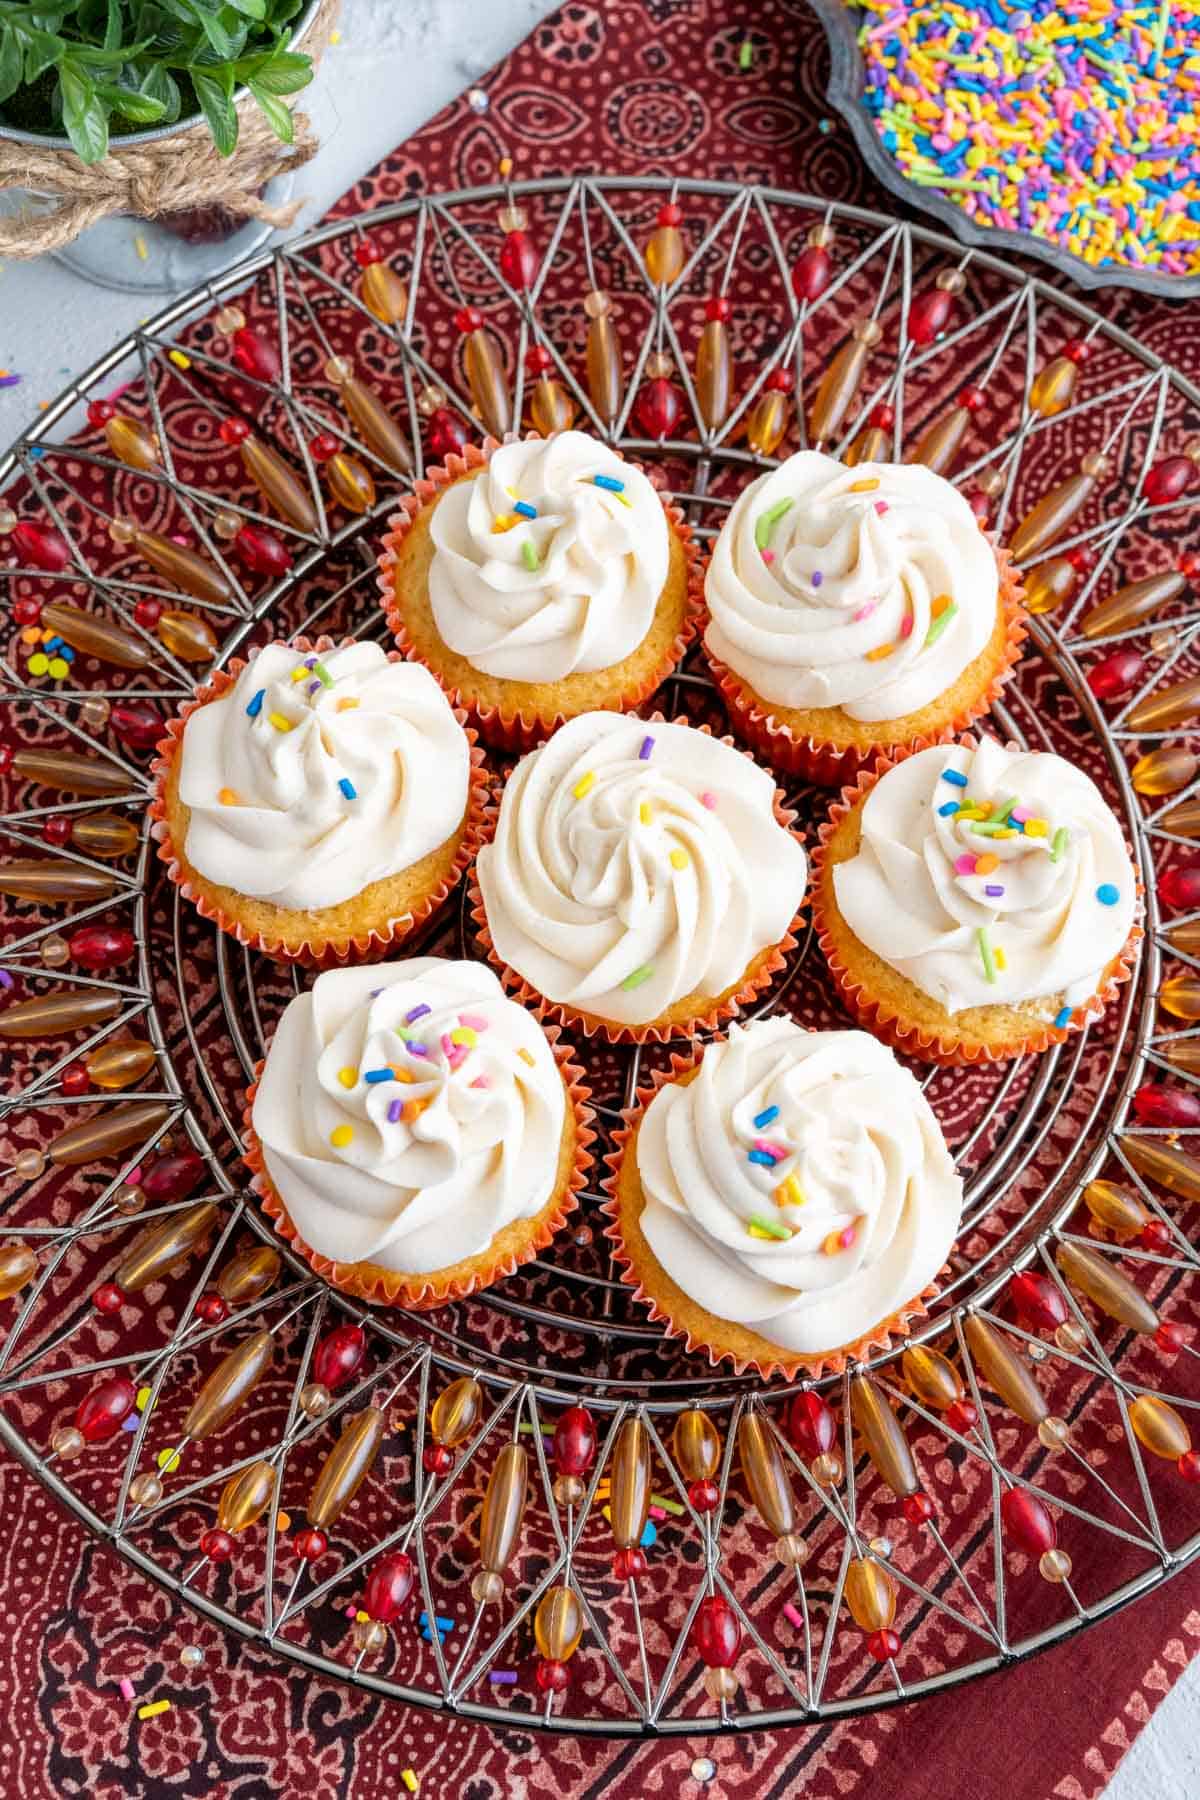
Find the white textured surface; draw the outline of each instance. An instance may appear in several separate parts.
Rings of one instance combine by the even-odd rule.
[[[535,0],[344,0],[341,43],[331,48],[307,105],[324,142],[321,153],[299,176],[298,190],[310,197],[295,229],[310,226],[350,184],[516,44],[551,7]],[[0,366],[23,373],[21,386],[0,390],[0,447],[28,424],[39,399],[49,399],[166,298],[99,290],[49,260],[27,265],[10,263],[0,271]],[[1104,1800],[1200,1800],[1200,1658],[1178,1682],[1118,1768]],[[1185,1588],[1197,1593],[1193,1574],[1147,1604],[1160,1610],[1165,1631],[1184,1609]],[[1064,1694],[1063,1704],[1086,1704],[1086,1695]],[[1002,1676],[995,1685],[998,1706],[1003,1706]],[[1002,1790],[993,1788],[978,1800],[993,1800]],[[1114,1654],[1119,1655],[1119,1625],[1114,1630]],[[1133,1683],[1142,1671],[1129,1670]]]

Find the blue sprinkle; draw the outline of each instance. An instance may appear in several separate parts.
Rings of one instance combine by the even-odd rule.
[[[265,689],[260,689],[254,696],[246,708],[246,715],[255,719],[261,712],[265,696]]]
[[[960,803],[956,801],[950,801],[938,807],[937,811],[939,817],[948,817],[957,813],[960,809]]]
[[[407,1013],[405,1017],[405,1022],[411,1024],[420,1018],[429,1014],[431,1009],[428,1005],[422,1004],[416,1007]]]
[[[69,664],[73,663],[75,659],[76,653],[70,646],[63,644],[60,648],[58,654]]]
[[[1105,906],[1113,906],[1117,904],[1120,898],[1120,891],[1116,886],[1110,883],[1103,883],[1096,890],[1096,899]]]
[[[645,761],[649,760],[655,744],[655,739],[651,736],[646,736],[643,740],[639,752],[639,760]]]
[[[29,456],[31,460],[36,461],[42,460],[45,454],[45,449],[41,446],[31,446],[28,451]]]
[[[518,501],[513,504],[513,512],[523,518],[534,519],[538,516],[537,509],[525,501]]]
[[[55,636],[46,642],[43,648],[48,652],[55,652],[62,648],[63,641],[61,637]]]
[[[657,1540],[657,1527],[653,1521],[647,1521],[640,1540],[641,1548],[651,1548]]]
[[[347,778],[341,778],[338,783],[340,791],[347,800],[352,801],[357,798],[356,790],[351,781]]]
[[[455,1621],[449,1617],[434,1615],[439,1632],[449,1632],[454,1629]],[[419,1624],[428,1626],[429,1618],[426,1611],[421,1611],[419,1615]]]
[[[779,1106],[773,1105],[765,1109],[753,1118],[753,1125],[756,1130],[766,1129],[779,1115]]]
[[[616,493],[623,492],[625,485],[624,481],[605,475],[594,475],[593,484],[603,489]]]
[[[1055,1017],[1054,1026],[1057,1029],[1064,1029],[1069,1025],[1072,1014],[1072,1008],[1069,1006],[1064,1006]]]
[[[751,1163],[774,1169],[777,1159],[766,1152],[755,1149],[748,1152],[748,1159]]]
[[[966,789],[968,785],[968,777],[957,770],[947,769],[942,772],[942,779],[952,785]]]
[[[395,1079],[392,1071],[389,1067],[366,1071],[362,1077],[367,1084],[377,1084],[383,1082],[389,1082]]]

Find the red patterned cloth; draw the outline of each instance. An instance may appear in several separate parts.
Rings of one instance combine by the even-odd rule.
[[[308,1676],[190,1615],[63,1515],[44,1491],[11,1463],[2,1470],[5,1530],[0,1562],[4,1639],[0,1660],[2,1791],[8,1800],[70,1795],[299,1800],[345,1800],[403,1793],[402,1771],[415,1770],[424,1800],[532,1800],[539,1796],[770,1800],[803,1793],[817,1800],[992,1800],[1087,1800],[1101,1793],[1121,1755],[1200,1644],[1200,1597],[1195,1574],[1040,1659],[919,1706],[806,1730],[640,1746],[489,1730],[403,1709],[333,1681]],[[570,0],[485,80],[490,107],[480,116],[459,100],[393,153],[333,209],[341,217],[412,194],[492,181],[500,155],[514,152],[519,177],[600,170],[758,181],[888,208],[860,165],[845,131],[822,116],[826,58],[821,33],[805,8],[766,0],[733,17],[720,0],[615,0],[603,7]],[[1195,326],[1167,305],[1121,294],[1107,304],[1112,318],[1184,367],[1195,363]],[[703,1786],[688,1774],[696,1756],[712,1756],[717,1777]],[[140,1723],[136,1705],[165,1697],[172,1710]],[[191,1670],[178,1660],[187,1644],[204,1650],[203,1666]],[[131,1704],[118,1691],[123,1676],[137,1689]]]

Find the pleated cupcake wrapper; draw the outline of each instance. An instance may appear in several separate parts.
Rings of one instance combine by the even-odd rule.
[[[1003,660],[987,685],[966,708],[935,733],[917,735],[903,746],[872,747],[863,751],[854,746],[841,746],[809,736],[799,740],[777,720],[769,703],[751,695],[747,686],[704,645],[704,653],[737,734],[754,748],[775,768],[821,786],[839,787],[853,781],[862,770],[871,768],[879,754],[896,754],[901,748],[915,752],[954,740],[993,708],[1020,657],[1021,647],[1027,637],[1023,589],[1007,548],[995,547],[1006,626]]]
[[[451,1283],[439,1284],[436,1275],[411,1275],[386,1271],[369,1263],[341,1264],[314,1251],[300,1235],[266,1169],[262,1146],[252,1126],[253,1107],[266,1061],[258,1062],[244,1113],[245,1163],[251,1171],[250,1184],[276,1229],[322,1280],[344,1293],[369,1303],[426,1312],[461,1300],[512,1274],[547,1248],[572,1212],[576,1211],[591,1170],[594,1116],[582,1068],[573,1061],[570,1046],[560,1040],[558,1028],[551,1026],[544,1030],[566,1090],[575,1121],[575,1153],[569,1178],[554,1207],[537,1215],[521,1248],[497,1257],[495,1262]],[[452,1220],[447,1220],[447,1238],[451,1235]]]
[[[519,754],[547,740],[569,717],[560,711],[548,716],[517,711],[511,714],[476,701],[453,686],[436,663],[428,660],[410,639],[395,588],[394,572],[397,549],[418,515],[457,478],[486,466],[501,443],[488,436],[481,446],[466,444],[461,455],[449,454],[444,465],[429,467],[389,522],[378,564],[378,580],[385,616],[397,644],[405,655],[424,664],[443,687],[454,706],[463,710],[472,720],[488,746]],[[661,501],[670,526],[682,544],[688,565],[688,587],[684,622],[658,667],[635,688],[604,704],[606,710],[633,711],[646,702],[676,668],[697,635],[704,615],[702,558],[690,528],[678,506]],[[529,432],[525,439],[538,439],[539,433]]]
[[[928,1284],[920,1293],[853,1342],[811,1355],[791,1354],[781,1348],[773,1355],[763,1358],[742,1358],[732,1349],[699,1337],[686,1323],[676,1320],[663,1300],[646,1286],[626,1247],[622,1227],[618,1182],[624,1156],[635,1154],[636,1137],[648,1107],[659,1091],[699,1066],[701,1056],[684,1057],[672,1052],[670,1069],[651,1071],[650,1084],[638,1089],[632,1104],[621,1112],[622,1125],[613,1132],[614,1149],[604,1157],[610,1171],[599,1183],[608,1196],[603,1209],[611,1221],[604,1233],[613,1246],[612,1259],[620,1279],[648,1309],[651,1319],[661,1324],[669,1335],[683,1339],[690,1354],[706,1354],[714,1371],[723,1362],[732,1363],[737,1374],[755,1373],[765,1380],[777,1375],[790,1380],[802,1376],[818,1377],[841,1373],[849,1363],[865,1360],[887,1349],[893,1342],[903,1339],[915,1323],[927,1316],[929,1306],[941,1292],[936,1282]],[[949,1264],[939,1274],[948,1274]],[[707,1313],[710,1309],[696,1302]]]
[[[891,1047],[924,1062],[950,1067],[983,1065],[1047,1051],[1098,1018],[1116,997],[1121,984],[1130,978],[1143,930],[1136,918],[1125,944],[1106,968],[1099,991],[1073,1010],[1067,1026],[1033,1025],[1017,1048],[961,1044],[953,1034],[930,1033],[909,1019],[894,1005],[873,995],[847,966],[828,926],[829,914],[837,909],[832,890],[832,866],[828,859],[828,845],[840,823],[862,802],[886,773],[919,751],[915,746],[878,758],[872,771],[862,771],[831,806],[828,818],[818,829],[818,847],[813,851],[811,888],[815,934],[844,1006],[861,1025]],[[978,741],[969,733],[960,740],[964,748],[975,750]],[[1143,888],[1137,883],[1139,913]],[[1017,751],[1020,746],[1010,743],[1005,747]]]
[[[189,718],[197,709],[229,692],[247,663],[236,657],[223,669],[213,672],[206,684],[167,722],[150,771],[156,781],[149,809],[157,851],[173,883],[201,914],[244,946],[284,963],[327,969],[376,958],[401,943],[434,915],[463,877],[484,838],[488,775],[477,736],[460,710],[454,715],[466,732],[470,747],[468,801],[463,833],[450,873],[419,904],[403,915],[339,945],[310,940],[296,947],[254,930],[216,906],[193,886],[182,862],[182,847],[176,848],[171,838],[166,803],[166,788]],[[320,654],[355,642],[349,637],[337,641],[324,635],[314,642],[298,636],[291,646],[306,654]],[[388,661],[403,661],[398,651],[389,651]]]
[[[713,1029],[738,1015],[742,1008],[756,999],[786,967],[787,957],[796,946],[805,908],[803,901],[782,939],[768,951],[732,994],[703,1013],[679,1022],[626,1025],[579,1011],[569,1004],[552,1002],[500,957],[490,930],[476,864],[472,863],[468,876],[468,898],[480,945],[511,995],[532,1010],[541,1021],[553,1020],[584,1036],[600,1038],[613,1044],[664,1043],[692,1036],[701,1029]],[[803,844],[802,834],[793,829],[797,813],[783,804],[782,789],[775,789],[774,815],[778,823]],[[483,842],[492,841],[499,818],[500,802],[494,794],[487,803]],[[676,723],[712,736],[710,728],[680,717],[671,722],[656,711],[645,723]],[[744,754],[734,739],[726,735],[717,740]]]

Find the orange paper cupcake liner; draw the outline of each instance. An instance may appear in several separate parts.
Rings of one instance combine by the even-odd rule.
[[[689,1353],[706,1355],[714,1371],[724,1362],[732,1363],[737,1374],[753,1373],[766,1380],[778,1376],[791,1380],[803,1376],[815,1378],[841,1373],[850,1362],[863,1361],[887,1349],[896,1340],[905,1337],[914,1323],[927,1316],[929,1305],[940,1292],[937,1282],[929,1283],[917,1296],[852,1342],[815,1354],[792,1354],[760,1338],[767,1354],[761,1357],[741,1356],[736,1350],[698,1335],[686,1321],[675,1319],[665,1298],[648,1289],[625,1244],[618,1182],[625,1156],[631,1153],[646,1110],[659,1091],[699,1067],[701,1056],[684,1057],[672,1052],[670,1069],[652,1071],[650,1083],[637,1091],[633,1103],[621,1112],[622,1125],[613,1132],[614,1149],[604,1158],[610,1171],[599,1184],[608,1196],[603,1207],[611,1222],[604,1231],[613,1246],[612,1258],[620,1279],[669,1335],[683,1339]]]
[[[470,749],[468,800],[461,838],[451,869],[418,905],[383,927],[376,926],[340,945],[311,941],[292,946],[253,929],[215,905],[193,886],[171,837],[166,805],[166,789],[189,717],[201,706],[221,697],[235,684],[247,661],[234,657],[225,668],[213,672],[204,686],[167,722],[150,769],[155,783],[149,810],[158,853],[172,881],[201,914],[244,946],[280,961],[324,969],[375,959],[411,936],[435,914],[461,880],[484,839],[487,815],[488,775],[481,745],[461,709],[454,716],[467,733]],[[353,637],[336,640],[324,635],[314,641],[299,636],[291,642],[301,652],[319,654],[354,642]],[[388,651],[388,661],[403,661],[398,651]]]
[[[663,1043],[692,1036],[701,1029],[713,1029],[735,1017],[767,988],[786,967],[788,955],[795,949],[805,913],[804,899],[781,940],[756,956],[733,991],[716,999],[706,1011],[681,1020],[628,1026],[549,1000],[500,957],[490,930],[476,864],[472,863],[468,876],[468,897],[479,944],[511,995],[532,1010],[540,1021],[554,1021],[588,1037],[595,1036],[614,1044]],[[793,828],[797,813],[785,805],[781,789],[775,788],[774,817],[805,848],[802,834]],[[500,808],[499,798],[494,793],[487,802],[483,841],[489,842],[494,835]],[[713,735],[706,723],[698,726],[682,717],[670,722],[658,712],[648,716],[646,723],[674,723]],[[745,754],[731,736],[726,735],[717,740]]]
[[[251,1172],[250,1185],[277,1231],[307,1262],[319,1277],[338,1290],[366,1302],[424,1312],[459,1301],[512,1274],[547,1248],[570,1214],[576,1211],[591,1168],[593,1111],[582,1068],[572,1061],[570,1047],[561,1041],[556,1026],[544,1030],[565,1086],[575,1125],[574,1155],[566,1185],[530,1222],[529,1235],[519,1249],[500,1256],[490,1265],[476,1268],[467,1276],[439,1285],[436,1275],[411,1275],[389,1272],[369,1263],[340,1264],[314,1251],[299,1234],[266,1170],[262,1147],[252,1124],[253,1107],[266,1061],[257,1064],[244,1115],[245,1150],[243,1160]]]
[[[839,787],[851,783],[862,770],[871,768],[879,754],[896,754],[901,748],[914,752],[956,739],[994,706],[1017,663],[1027,636],[1023,589],[1007,548],[995,547],[1000,580],[999,594],[1006,625],[1003,656],[986,687],[970,703],[936,732],[916,735],[903,746],[873,747],[841,746],[812,737],[796,738],[774,715],[768,702],[757,699],[739,677],[704,645],[704,653],[736,732],[775,768],[817,785]]]
[[[1076,1008],[1066,1026],[1033,1025],[1018,1046],[962,1043],[957,1035],[933,1034],[908,1019],[898,1007],[873,995],[846,964],[829,928],[829,914],[836,910],[827,845],[840,824],[890,770],[928,746],[912,746],[877,759],[874,770],[860,772],[853,785],[845,787],[818,830],[818,844],[813,853],[811,887],[815,934],[844,1006],[857,1022],[893,1049],[925,1062],[949,1067],[976,1066],[1045,1052],[1100,1017],[1130,977],[1143,931],[1136,918],[1125,944],[1105,969],[1099,990]],[[975,750],[978,741],[969,733],[960,740],[965,748]],[[1137,885],[1140,906],[1143,889],[1140,880]],[[1005,747],[1017,751],[1021,746],[1010,743]]]
[[[530,714],[518,709],[511,713],[477,701],[451,684],[436,664],[428,660],[410,638],[395,590],[394,571],[397,548],[421,511],[439,498],[442,491],[461,476],[486,465],[501,443],[490,436],[481,445],[467,444],[460,455],[448,454],[445,464],[428,468],[390,520],[378,561],[378,581],[385,617],[398,647],[411,659],[421,662],[439,681],[454,706],[466,712],[488,745],[507,752],[522,753],[543,742],[568,720],[566,713]],[[605,705],[605,710],[631,712],[643,705],[677,667],[698,634],[705,612],[703,594],[704,564],[690,527],[677,505],[661,501],[670,526],[682,544],[689,570],[684,622],[658,666],[636,686]],[[530,431],[526,439],[540,436]]]

